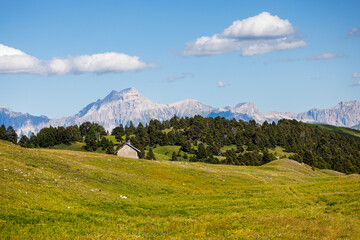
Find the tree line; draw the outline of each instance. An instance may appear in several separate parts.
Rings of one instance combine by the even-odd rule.
[[[347,173],[360,173],[360,139],[334,132],[311,127],[295,120],[282,120],[270,123],[266,121],[262,124],[256,123],[253,119],[248,122],[241,120],[229,120],[221,117],[209,118],[199,116],[180,118],[175,116],[169,120],[164,121],[152,120],[144,126],[141,122],[136,127],[131,121],[125,127],[121,124],[113,129],[111,133],[119,142],[131,141],[131,144],[140,150],[139,158],[155,159],[152,149],[158,146],[178,145],[183,153],[182,158],[191,161],[199,161],[216,164],[249,165],[260,165],[272,161],[275,157],[269,150],[279,146],[285,149],[285,151],[292,154],[290,158],[317,168],[331,169]],[[71,144],[71,142],[85,142],[85,150],[94,151],[100,147],[108,153],[114,153],[114,144],[104,136],[109,135],[102,126],[96,123],[85,122],[79,126],[59,127],[50,127],[41,129],[37,135],[33,134],[28,138],[23,135],[18,143],[24,147],[49,147],[59,144]],[[0,138],[15,142],[14,132],[12,128],[5,129],[2,125],[0,129]],[[171,160],[176,160],[180,153],[173,153]],[[227,151],[220,150],[225,146],[233,146]]]
[[[11,125],[6,129],[3,124],[0,128],[0,139],[10,141],[23,147],[30,148],[47,148],[52,147],[56,145],[63,144],[70,145],[74,142],[85,142],[85,149],[89,151],[96,151],[97,148],[101,147],[109,153],[113,153],[114,149],[114,144],[109,140],[103,137],[109,135],[102,126],[96,123],[85,122],[79,126],[75,125],[66,127],[61,126],[57,127],[52,127],[52,126],[43,128],[35,135],[33,132],[30,137],[22,135],[18,142],[18,136]]]
[[[9,141],[15,144],[16,144],[18,140],[18,136],[16,132],[15,131],[12,126],[8,126],[8,128],[7,129],[3,123],[0,127],[0,139],[3,140]]]
[[[180,118],[175,116],[171,119],[166,121],[151,120],[147,125],[140,124],[136,127],[130,122],[129,126],[118,126],[111,132],[118,140],[125,138],[141,151],[158,146],[174,145],[181,146],[180,150],[189,154],[189,161],[200,161],[204,162],[240,165],[260,165],[272,161],[275,157],[269,150],[279,146],[284,148],[285,152],[292,153],[290,158],[317,168],[337,170],[346,173],[360,173],[360,139],[331,131],[314,128],[296,120],[282,120],[270,123],[266,121],[262,124],[256,123],[253,119],[248,122],[241,120],[230,120],[220,117],[210,118],[199,116]],[[236,146],[228,151],[220,151],[223,146]],[[221,160],[215,156],[224,156],[225,160]]]

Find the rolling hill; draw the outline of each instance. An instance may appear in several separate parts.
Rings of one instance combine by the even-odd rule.
[[[313,169],[309,166],[286,159],[280,159],[259,167],[245,167],[196,163],[123,159],[115,156],[93,153],[46,149],[25,149],[0,140],[0,239],[166,239],[342,239],[360,239],[360,204],[358,200],[360,196],[360,175],[345,175],[334,171]]]

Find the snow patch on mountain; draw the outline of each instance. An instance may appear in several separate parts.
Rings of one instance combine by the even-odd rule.
[[[337,105],[329,109],[312,109],[304,113],[298,114],[296,118],[299,120],[306,122],[311,122],[327,124],[333,125],[337,126],[350,127],[354,126],[358,124],[360,120],[360,101],[354,100],[356,101],[345,102],[341,102]]]
[[[173,116],[175,115],[181,117],[189,117],[193,116],[198,115],[206,116],[207,115],[214,110],[214,108],[207,105],[205,105],[193,99],[188,99],[181,101],[171,104],[168,105],[173,112]]]
[[[192,99],[188,99],[170,104],[160,104],[153,102],[140,94],[135,88],[128,88],[119,92],[113,91],[103,99],[100,99],[86,106],[75,115],[58,119],[50,119],[45,116],[33,116],[29,114],[17,113],[4,106],[0,106],[0,124],[12,125],[19,135],[24,134],[28,135],[31,132],[37,133],[41,128],[51,126],[61,126],[80,125],[86,121],[98,123],[110,132],[112,129],[121,124],[126,125],[131,121],[136,125],[140,123],[146,124],[152,119],[157,119],[162,121],[171,119],[174,115],[181,117],[191,117],[196,115],[200,115],[206,117],[224,117],[228,119],[241,119],[246,121],[253,120],[260,123],[266,121],[270,122],[282,119],[295,119],[307,122],[322,123],[340,126],[350,127],[359,125],[360,121],[360,101],[341,102],[336,106],[329,109],[312,109],[306,112],[297,114],[276,112],[263,113],[258,109],[254,103],[246,102],[231,106],[216,108],[203,104],[196,100]]]
[[[0,110],[0,125],[3,124],[7,127],[11,125],[17,132],[18,135],[23,135],[23,134],[27,135],[31,132],[37,133],[42,127],[40,127],[44,124],[48,123],[50,120],[48,117],[44,116],[34,116],[27,113],[24,114],[19,112],[15,112],[11,110],[11,109],[1,105]]]

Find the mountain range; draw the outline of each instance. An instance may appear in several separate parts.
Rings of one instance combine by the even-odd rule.
[[[296,119],[304,122],[328,124],[338,126],[359,128],[360,120],[360,102],[356,100],[348,102],[341,102],[337,105],[328,109],[313,109],[299,114],[293,113],[285,113],[277,112],[263,113],[258,109],[254,103],[247,102],[238,104],[233,107],[229,106],[225,107],[217,108],[205,105],[193,99],[188,99],[171,104],[160,104],[153,102],[140,94],[135,88],[128,88],[119,92],[113,91],[103,99],[89,104],[74,116],[59,118],[61,119],[51,119],[45,116],[36,116],[15,112],[4,106],[0,106],[0,124],[9,125],[13,126],[19,135],[23,134],[28,135],[32,132],[37,133],[41,128],[50,126],[62,126],[79,125],[87,121],[98,123],[110,132],[115,127],[121,124],[126,125],[131,121],[136,125],[140,122],[144,124],[148,122],[152,119],[157,119],[161,121],[170,119],[175,115],[179,117],[190,117],[196,115],[200,115],[206,117],[214,117],[218,116],[233,119],[254,120],[259,123],[277,121],[284,118],[289,119]]]

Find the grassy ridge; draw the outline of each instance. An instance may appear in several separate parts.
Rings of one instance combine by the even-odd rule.
[[[305,124],[311,127],[316,128],[317,128],[325,130],[331,131],[345,135],[352,136],[358,138],[360,138],[360,130],[353,129],[344,127],[339,127],[330,125],[320,124],[311,124],[307,123]]]
[[[178,162],[137,160],[125,159],[110,155],[62,150],[38,149],[25,149],[0,141],[0,239],[148,239],[253,239],[257,238],[274,239],[339,239],[360,239],[360,183],[358,175],[344,175],[331,171],[313,170],[309,167],[287,159],[277,160],[260,167],[245,167]]]

